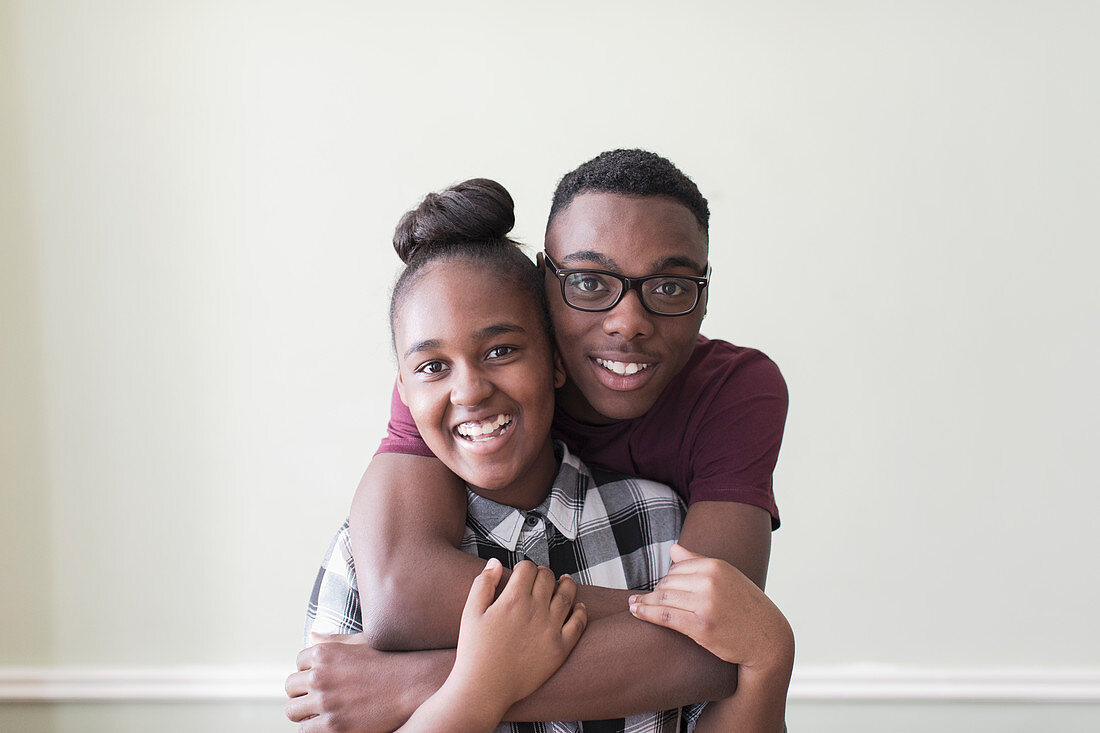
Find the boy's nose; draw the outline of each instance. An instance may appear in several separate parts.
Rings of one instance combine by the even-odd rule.
[[[605,315],[603,322],[603,330],[610,335],[617,335],[627,340],[651,335],[653,328],[652,315],[644,307],[640,298],[640,293],[632,289],[625,293],[621,301]]]

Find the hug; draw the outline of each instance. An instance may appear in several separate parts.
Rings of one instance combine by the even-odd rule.
[[[666,159],[643,150],[616,150],[601,155],[564,176],[553,197],[542,250],[532,262],[507,235],[514,224],[513,201],[503,186],[477,178],[428,196],[398,224],[393,245],[406,266],[392,292],[390,319],[397,373],[389,430],[357,490],[350,515],[329,550],[315,584],[307,630],[317,642],[299,654],[298,671],[287,679],[287,715],[305,731],[442,730],[668,731],[781,730],[794,653],[793,633],[764,592],[772,531],[780,525],[771,485],[787,410],[787,390],[777,366],[758,350],[699,335],[711,285],[707,202],[693,182]]]

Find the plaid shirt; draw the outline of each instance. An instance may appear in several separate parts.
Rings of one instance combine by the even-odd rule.
[[[678,537],[684,516],[683,503],[670,488],[654,482],[628,477],[604,469],[589,469],[560,443],[555,446],[561,457],[560,470],[546,499],[535,509],[526,511],[502,505],[468,491],[467,518],[462,550],[485,559],[496,557],[508,568],[525,559],[551,568],[557,576],[568,572],[580,584],[650,591],[670,567],[669,549]],[[307,614],[306,633],[346,634],[362,632],[361,611],[347,520],[328,549],[315,583]],[[692,730],[705,704],[605,721],[569,722],[501,723],[497,733],[667,733]]]

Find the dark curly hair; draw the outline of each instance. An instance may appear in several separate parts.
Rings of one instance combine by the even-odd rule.
[[[638,149],[618,149],[605,152],[582,164],[562,178],[555,190],[547,225],[548,229],[559,211],[568,207],[576,196],[586,192],[623,194],[634,196],[668,196],[680,202],[692,212],[703,232],[709,232],[709,206],[697,186],[669,160],[654,153]]]
[[[396,315],[413,284],[417,281],[425,265],[440,260],[473,262],[526,292],[532,298],[549,339],[554,343],[542,273],[520,249],[518,243],[506,236],[515,223],[513,198],[502,185],[492,180],[477,178],[456,184],[438,193],[428,194],[418,207],[406,213],[396,227],[393,242],[394,248],[406,266],[396,282],[391,296],[390,313],[391,335]]]

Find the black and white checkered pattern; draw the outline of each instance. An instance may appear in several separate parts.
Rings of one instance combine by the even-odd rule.
[[[580,584],[650,591],[670,567],[669,549],[679,535],[685,509],[679,497],[667,486],[601,469],[589,469],[560,443],[555,446],[561,458],[560,470],[546,499],[535,509],[526,511],[502,505],[468,491],[468,512],[462,550],[485,559],[496,557],[508,568],[525,559],[551,568],[557,576],[567,572]],[[345,634],[362,632],[361,611],[347,520],[329,547],[316,580],[307,613],[306,633]],[[497,733],[574,733],[578,732],[667,733],[692,730],[703,705],[606,721],[578,722],[502,723]]]

